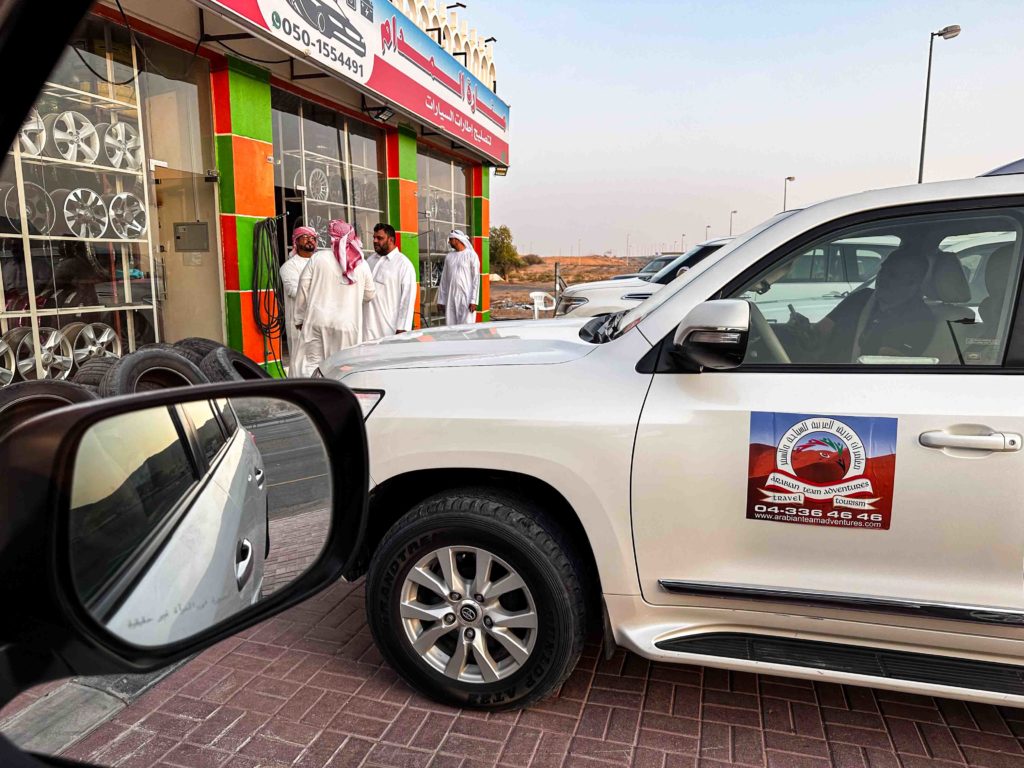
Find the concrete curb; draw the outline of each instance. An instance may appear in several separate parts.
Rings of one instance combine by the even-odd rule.
[[[0,732],[21,749],[51,755],[59,753],[110,719],[189,660],[187,659],[153,673],[72,678],[61,686],[0,722]]]

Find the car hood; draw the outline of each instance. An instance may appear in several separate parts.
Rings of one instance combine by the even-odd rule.
[[[594,344],[583,342],[578,331],[591,318],[566,318],[566,319],[499,322],[425,329],[411,332],[347,349],[330,357],[319,367],[325,377],[338,380],[354,373],[373,370],[393,369],[506,365],[538,365],[566,363],[584,356],[596,348]]]
[[[617,289],[621,288],[626,289],[630,289],[638,287],[651,287],[651,283],[636,277],[624,278],[626,279],[596,281],[576,284],[567,287],[564,293],[571,293],[594,290],[608,289],[612,288]]]

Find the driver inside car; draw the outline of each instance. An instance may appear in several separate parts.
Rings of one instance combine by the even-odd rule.
[[[881,265],[874,287],[854,291],[819,322],[812,323],[790,305],[790,317],[785,326],[791,333],[787,334],[805,353],[795,355],[818,362],[851,363],[863,356],[917,357],[922,355],[934,334],[936,319],[924,300],[924,283],[928,268],[928,261],[917,253],[904,247],[892,252]]]

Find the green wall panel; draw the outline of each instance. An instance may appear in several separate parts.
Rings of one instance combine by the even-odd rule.
[[[415,269],[416,277],[416,282],[420,281],[419,241],[419,235],[401,234],[401,241],[400,250],[412,263]]]
[[[232,348],[239,351],[243,350],[242,329],[241,320],[240,297],[237,292],[225,292],[225,306],[227,318],[227,344]]]
[[[481,251],[480,255],[481,259],[481,273],[490,273],[489,265],[490,257],[489,238],[483,238],[481,246]]]
[[[231,106],[232,132],[237,135],[272,143],[271,96],[269,81],[269,73],[234,59],[229,59],[229,83]]]
[[[490,195],[490,185],[491,167],[487,165],[482,165],[482,196],[489,199]]]
[[[398,131],[399,165],[399,177],[411,181],[418,181],[417,162],[417,147],[416,132],[401,126]]]
[[[396,178],[392,178],[387,180],[387,192],[388,198],[387,215],[388,223],[398,231],[401,230],[400,224],[401,220],[400,189],[400,180]]]
[[[222,213],[235,213],[233,152],[232,137],[228,135],[220,135],[215,137],[216,157],[217,166],[220,176],[219,182],[220,206]]]
[[[263,219],[257,217],[235,216],[236,222],[238,257],[238,277],[240,290],[251,290],[253,270],[253,235],[255,224]],[[270,285],[264,284],[259,288],[268,288]]]

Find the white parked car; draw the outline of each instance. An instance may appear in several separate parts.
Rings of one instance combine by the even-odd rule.
[[[655,273],[639,273],[633,276],[619,276],[606,280],[571,285],[561,293],[555,309],[555,316],[570,315],[577,317],[590,317],[615,312],[635,306],[681,274],[691,268],[729,242],[733,238],[720,238],[699,244],[685,253],[678,255]]]
[[[657,254],[646,263],[638,272],[618,275],[608,278],[614,280],[620,280],[639,277],[651,277],[659,272],[683,254],[679,252],[666,252]]]
[[[419,689],[445,701],[482,707],[522,706],[554,690],[572,669],[589,629],[604,626],[607,639],[648,659],[723,667],[1020,706],[1024,705],[1024,528],[1016,518],[1024,495],[1024,407],[1021,396],[1024,344],[1020,283],[1024,235],[1024,174],[871,191],[830,201],[767,222],[726,245],[639,306],[608,316],[432,329],[349,350],[327,361],[321,373],[358,390],[366,416],[372,481],[366,593],[370,626],[387,660]],[[803,280],[809,254],[822,253],[825,281]],[[795,275],[801,290],[787,295],[785,316],[766,316]],[[832,253],[844,267],[832,280]]]

